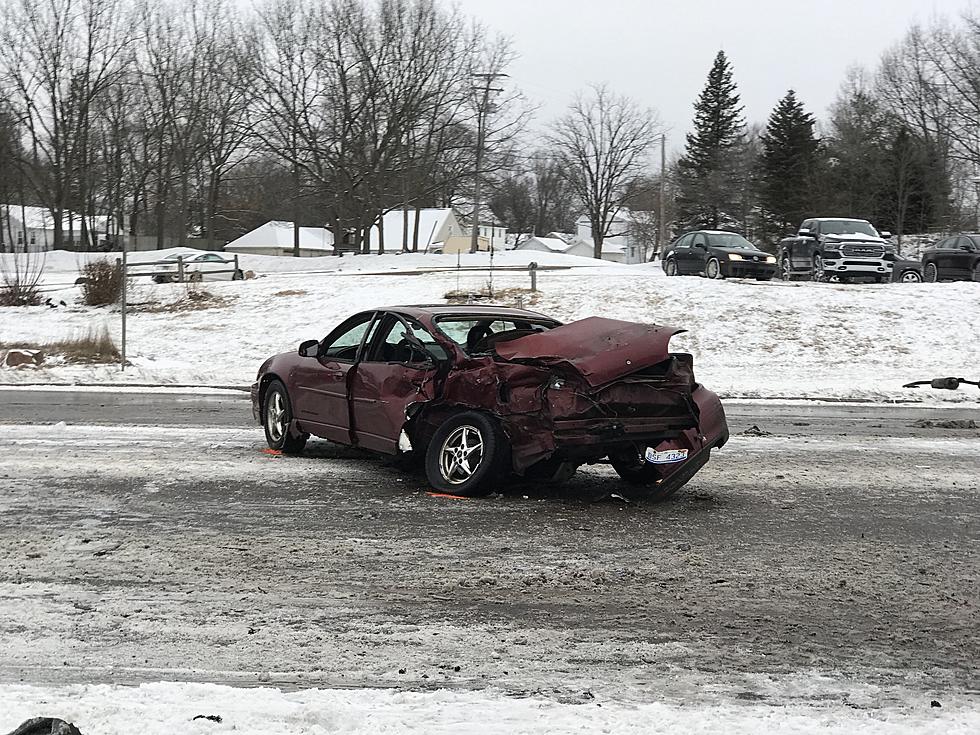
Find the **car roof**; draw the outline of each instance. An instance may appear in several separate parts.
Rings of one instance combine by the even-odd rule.
[[[809,218],[810,221],[822,222],[831,221],[845,221],[862,222],[870,224],[870,221],[865,219],[850,217],[819,217],[817,218]]]
[[[407,305],[380,307],[376,311],[391,311],[415,317],[426,316],[432,317],[457,316],[475,316],[516,317],[546,319],[552,321],[558,321],[546,315],[527,310],[495,304],[465,304],[461,305],[445,304],[426,304],[422,305]]]

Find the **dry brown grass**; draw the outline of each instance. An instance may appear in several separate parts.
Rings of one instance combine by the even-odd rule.
[[[497,304],[516,308],[520,306],[526,307],[534,305],[539,299],[541,295],[540,291],[533,292],[528,289],[514,288],[507,289],[495,289],[491,298],[487,289],[475,292],[467,291],[450,291],[444,294],[443,298],[450,304],[463,304],[489,302]]]
[[[12,343],[0,343],[0,349],[22,349],[37,350],[43,353],[46,358],[59,357],[65,362],[71,364],[98,364],[119,362],[121,355],[109,333],[107,327],[103,326],[99,329],[89,329],[85,334],[62,340],[41,344],[32,344],[24,342]]]
[[[301,296],[306,295],[308,292],[304,290],[283,290],[275,293],[273,295],[278,297]]]
[[[175,301],[167,303],[152,302],[140,306],[139,311],[149,313],[174,313],[198,311],[227,306],[235,301],[235,297],[220,296],[192,284],[183,297]]]

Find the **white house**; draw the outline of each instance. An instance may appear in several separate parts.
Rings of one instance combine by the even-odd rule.
[[[453,238],[461,237],[465,233],[451,208],[424,208],[418,211],[418,221],[417,248],[415,247],[416,227],[416,210],[411,208],[406,211],[401,209],[389,211],[382,217],[384,248],[386,252],[397,252],[402,250],[407,237],[408,249],[423,252],[440,249]],[[370,229],[369,239],[371,252],[378,252],[381,236],[380,228],[376,225]]]
[[[515,246],[515,250],[526,250],[574,255],[584,257],[593,257],[593,252],[591,243],[575,238],[568,241],[559,238],[534,236],[523,240]]]
[[[0,228],[2,228],[2,241],[8,249],[12,243],[17,250],[27,249],[32,250],[50,250],[54,247],[55,235],[55,220],[48,208],[33,206],[24,206],[13,204],[0,204]],[[74,213],[67,212],[62,215],[63,240],[66,244],[79,243],[81,235],[81,217]],[[102,215],[88,218],[87,223],[89,234],[94,244],[100,243],[106,236],[110,218]]]
[[[643,262],[652,243],[647,242],[655,215],[650,212],[634,212],[625,208],[619,210],[614,216],[607,235],[603,242],[603,259],[625,263],[636,263]],[[588,217],[583,216],[576,220],[577,237],[592,244],[591,224]]]
[[[292,256],[294,252],[294,226],[292,222],[284,221],[270,221],[230,242],[224,247],[224,251],[246,254],[281,256]],[[300,227],[300,257],[306,257],[330,255],[334,253],[332,233],[328,229],[320,227]]]

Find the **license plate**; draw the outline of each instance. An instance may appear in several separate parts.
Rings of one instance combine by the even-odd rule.
[[[676,449],[657,451],[653,447],[648,447],[645,452],[645,459],[647,463],[654,464],[667,464],[681,462],[688,458],[688,449]]]

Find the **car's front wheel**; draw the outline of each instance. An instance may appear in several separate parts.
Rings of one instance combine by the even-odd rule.
[[[902,272],[899,280],[903,283],[922,283],[922,276],[915,270],[908,269]]]
[[[811,280],[815,282],[822,282],[826,280],[826,276],[822,256],[816,254],[813,258],[811,272]]]
[[[938,270],[935,263],[929,263],[925,266],[924,273],[924,280],[929,283],[936,283],[938,280]]]
[[[263,403],[263,423],[266,439],[270,448],[281,451],[285,454],[298,454],[302,452],[309,437],[308,434],[293,435],[291,427],[293,413],[287,390],[281,381],[273,380],[266,391]]]
[[[717,258],[712,257],[707,262],[705,269],[705,274],[708,279],[722,279],[725,277],[722,273],[719,261]]]
[[[425,468],[428,481],[435,489],[456,495],[474,497],[486,495],[492,492],[504,470],[508,451],[506,438],[496,423],[489,417],[482,413],[467,411],[451,417],[438,427],[428,446],[426,453]]]
[[[663,269],[666,276],[674,276],[678,275],[677,266],[675,260],[672,258],[668,258],[663,264]]]
[[[974,265],[972,274],[972,278],[974,282],[980,282],[980,261]]]

